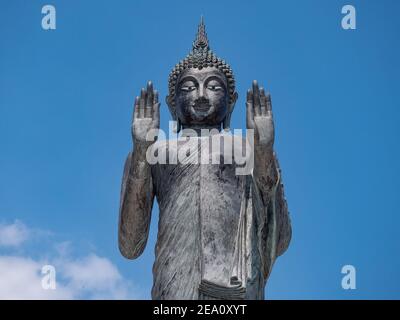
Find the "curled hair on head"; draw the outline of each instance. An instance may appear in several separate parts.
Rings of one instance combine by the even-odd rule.
[[[232,104],[236,100],[235,91],[235,81],[232,69],[225,61],[219,58],[211,51],[205,29],[204,21],[202,16],[198,29],[195,41],[193,43],[192,51],[182,60],[176,65],[170,73],[168,82],[169,94],[167,98],[169,107],[171,112],[174,117],[176,116],[175,103],[176,85],[180,75],[185,69],[196,68],[200,70],[207,67],[214,67],[216,68],[225,75],[227,82],[227,88],[229,96],[229,104]]]

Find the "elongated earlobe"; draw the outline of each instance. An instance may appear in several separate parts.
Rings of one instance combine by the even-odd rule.
[[[224,119],[223,122],[223,129],[226,131],[230,131],[230,125],[231,113],[228,113]]]
[[[168,107],[170,112],[173,119],[174,120],[176,120],[176,114],[175,109],[173,105],[173,101],[172,103],[171,98],[168,94],[168,96],[166,96],[165,101]]]
[[[181,123],[179,119],[176,114],[176,110],[173,101],[171,101],[171,96],[169,95],[167,96],[166,97],[166,104],[167,104],[172,117],[176,124],[173,129],[174,133],[179,133],[181,129]]]
[[[229,105],[229,109],[227,114],[223,121],[223,128],[225,131],[229,131],[230,129],[230,125],[231,117],[235,104],[237,100],[238,96],[237,92],[236,92],[232,95],[231,100],[232,100]]]

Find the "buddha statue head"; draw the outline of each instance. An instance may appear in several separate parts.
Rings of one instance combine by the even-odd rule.
[[[196,37],[192,50],[187,56],[174,67],[169,76],[169,95],[165,98],[173,118],[177,123],[177,133],[181,128],[204,129],[211,129],[213,128],[229,130],[230,126],[230,119],[237,97],[233,73],[229,65],[223,60],[219,58],[211,51],[205,30],[203,18],[201,18]]]

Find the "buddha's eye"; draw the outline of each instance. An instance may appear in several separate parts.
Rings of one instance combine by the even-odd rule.
[[[183,83],[181,87],[181,90],[187,92],[195,90],[196,88],[195,84],[191,81],[187,81]]]
[[[183,91],[192,91],[196,89],[196,87],[194,86],[182,86],[181,89]]]
[[[217,85],[209,85],[208,84],[207,89],[214,91],[219,91],[223,89],[221,86]]]
[[[218,91],[223,90],[223,88],[221,84],[217,81],[215,80],[211,80],[207,85],[207,89],[214,91]]]

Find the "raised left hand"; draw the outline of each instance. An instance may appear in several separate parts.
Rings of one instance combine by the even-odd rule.
[[[254,129],[254,137],[255,147],[268,147],[272,148],[274,141],[274,124],[273,120],[272,111],[271,99],[270,94],[266,95],[264,89],[261,87],[260,89],[256,80],[254,80],[252,85],[252,89],[247,90],[247,99],[246,103],[247,115],[247,129]]]

